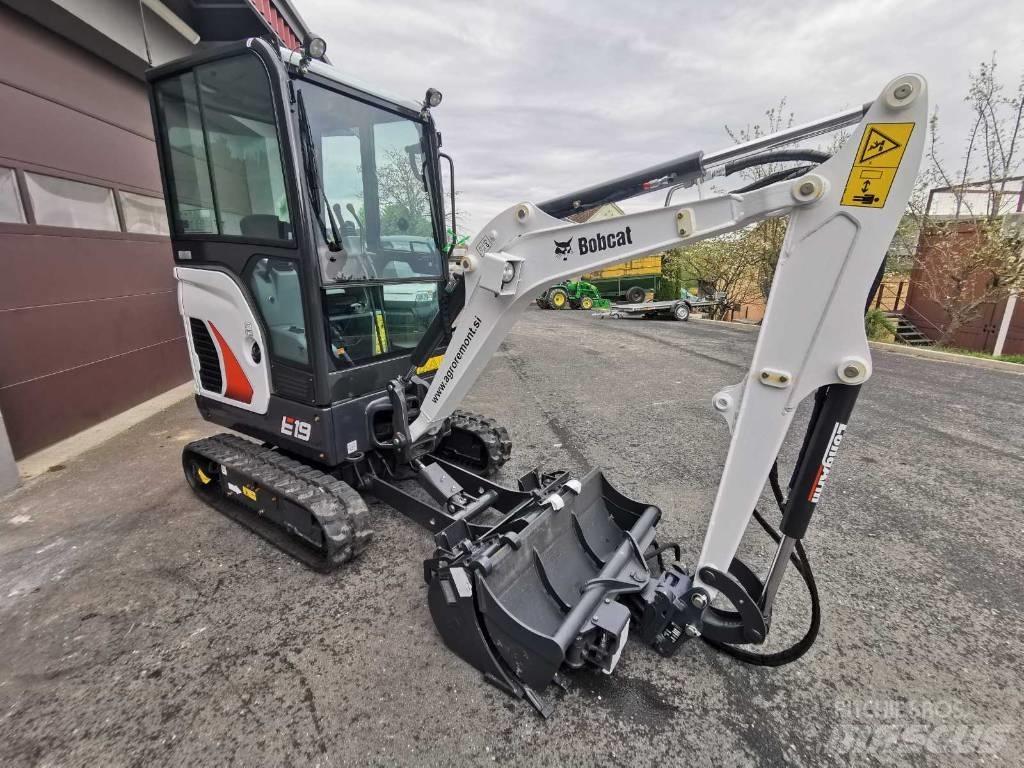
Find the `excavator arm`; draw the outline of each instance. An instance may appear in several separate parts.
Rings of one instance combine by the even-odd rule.
[[[856,390],[873,371],[863,323],[865,303],[911,193],[923,151],[927,114],[926,83],[916,74],[894,79],[869,106],[839,151],[805,175],[744,193],[733,193],[584,224],[567,223],[528,203],[513,206],[492,220],[473,241],[463,265],[467,297],[445,355],[409,433],[413,442],[438,428],[467,393],[516,320],[537,294],[565,279],[643,256],[734,231],[769,217],[790,216],[750,370],[740,382],[717,393],[711,402],[731,426],[732,438],[693,585],[705,591],[708,601],[718,594],[717,584],[703,580],[701,573],[727,572],[800,402],[813,393],[832,388],[832,411],[846,419]],[[830,426],[821,460],[814,458],[811,487],[799,508],[787,512],[791,529],[801,534],[818,498],[847,424],[837,418]],[[807,127],[806,134],[815,132],[826,120]],[[788,548],[782,547],[780,566],[788,559]],[[804,452],[821,446],[807,439]]]

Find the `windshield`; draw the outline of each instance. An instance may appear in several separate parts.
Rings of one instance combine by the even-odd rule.
[[[325,308],[327,323],[329,350],[336,367],[341,369],[387,355],[407,353],[415,347],[436,313],[438,306],[438,283],[434,281],[409,281],[397,283],[350,285],[325,289]]]
[[[442,277],[443,262],[434,240],[429,193],[423,180],[423,125],[418,122],[302,80],[297,82],[308,139],[315,151],[321,189],[311,192],[312,199],[319,197],[326,241],[332,240],[335,226],[342,240],[342,250],[325,254],[324,276],[327,282],[374,280],[388,281]]]

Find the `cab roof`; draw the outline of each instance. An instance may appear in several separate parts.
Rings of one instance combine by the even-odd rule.
[[[344,76],[334,67],[319,60],[310,60],[308,70],[318,76],[335,82],[346,87],[361,91],[383,101],[390,102],[417,113],[422,110],[422,102],[399,97],[368,85],[359,79],[348,76]],[[301,55],[299,51],[281,47],[279,50],[281,58],[285,63],[291,63],[297,65]]]

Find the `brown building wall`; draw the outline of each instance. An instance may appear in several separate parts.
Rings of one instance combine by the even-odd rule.
[[[916,265],[912,270],[904,315],[925,335],[934,341],[940,339],[948,319],[944,306],[930,297],[926,285],[923,266],[947,253],[956,253],[957,244],[938,246],[939,235],[933,232],[924,232],[920,237],[915,261]],[[947,342],[947,346],[978,351],[993,352],[1007,302],[1003,301],[983,305],[975,319],[964,326]],[[1003,349],[1004,354],[1024,354],[1024,301],[1018,300]],[[968,247],[975,242],[974,226],[971,222],[961,222],[958,231],[964,247]],[[982,291],[984,278],[979,277],[978,291]]]
[[[894,311],[902,309],[905,304],[908,288],[907,281],[896,278],[892,278],[884,280],[870,301],[870,306],[884,311]],[[729,320],[755,322],[763,319],[766,306],[764,300],[759,300],[740,304],[738,308],[732,311],[725,317]]]
[[[0,5],[0,166],[17,170],[28,224],[0,223],[0,404],[16,457],[22,457],[187,380],[190,376],[180,320],[177,314],[169,239],[159,236],[35,225],[25,191],[25,172],[61,177],[140,194],[160,196],[160,181],[144,84],[16,13]]]

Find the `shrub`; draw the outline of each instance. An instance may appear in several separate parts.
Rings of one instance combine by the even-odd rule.
[[[882,309],[872,308],[865,314],[865,331],[868,338],[874,340],[891,340],[894,336],[896,331],[896,327]]]

